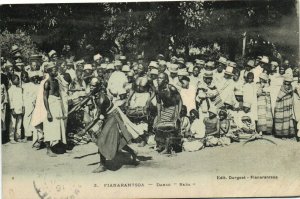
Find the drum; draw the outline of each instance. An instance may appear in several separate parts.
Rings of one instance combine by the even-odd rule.
[[[155,125],[157,126],[155,127],[157,131],[168,132],[172,132],[179,131],[180,127],[180,122],[176,121],[161,121],[163,122],[159,122]]]
[[[144,119],[148,117],[147,111],[146,107],[137,107],[133,108],[128,108],[127,113],[126,113],[129,118],[134,119]]]

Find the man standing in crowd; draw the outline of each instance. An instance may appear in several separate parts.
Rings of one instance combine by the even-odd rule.
[[[154,125],[155,133],[155,139],[157,143],[157,147],[159,152],[163,153],[170,153],[170,145],[175,144],[172,142],[176,142],[176,138],[178,135],[180,128],[180,122],[179,118],[181,110],[182,105],[182,101],[180,95],[177,90],[174,86],[169,84],[169,80],[166,73],[160,73],[158,76],[158,89],[156,94],[157,102],[157,112],[158,114]]]
[[[57,155],[51,151],[51,147],[61,141],[62,143],[66,144],[65,124],[64,119],[65,119],[62,108],[63,104],[62,99],[60,93],[59,83],[56,78],[58,74],[56,66],[52,62],[48,62],[45,66],[46,77],[41,83],[38,93],[36,105],[32,118],[32,125],[37,126],[43,122],[44,143],[45,142],[47,150],[47,155],[50,157],[54,157]]]

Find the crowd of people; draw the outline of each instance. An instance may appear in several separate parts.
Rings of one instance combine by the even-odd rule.
[[[142,54],[132,60],[128,60],[125,55],[117,55],[113,58],[103,57],[100,53],[89,56],[93,59],[76,58],[72,55],[69,44],[64,46],[63,55],[59,56],[55,50],[51,50],[47,55],[34,54],[27,60],[23,57],[19,46],[13,44],[10,58],[1,57],[1,111],[2,139],[7,135],[8,143],[14,144],[31,141],[34,148],[40,149],[45,147],[48,155],[52,157],[65,150],[71,150],[71,146],[82,144],[93,141],[97,144],[100,155],[100,165],[94,172],[100,172],[105,170],[105,160],[114,158],[118,150],[124,150],[130,153],[134,162],[139,162],[136,152],[127,145],[132,142],[137,142],[141,146],[150,145],[161,154],[183,151],[196,151],[205,147],[224,146],[236,142],[267,138],[267,135],[283,139],[291,139],[298,140],[300,125],[300,87],[299,76],[293,77],[293,70],[287,59],[281,63],[264,55],[248,59],[242,66],[224,56],[202,59],[187,60],[181,56],[175,56],[167,57],[161,54],[151,61],[145,60]]]

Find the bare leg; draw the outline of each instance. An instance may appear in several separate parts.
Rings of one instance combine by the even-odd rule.
[[[52,151],[50,147],[50,142],[45,142],[45,143],[47,150],[47,155],[50,157],[55,157],[58,156],[54,153]]]
[[[98,173],[106,171],[106,169],[104,165],[106,160],[104,156],[98,151],[98,152],[100,156],[100,160],[99,167],[92,171],[94,173]]]
[[[131,148],[127,145],[123,147],[123,150],[127,151],[132,157],[133,162],[134,164],[138,164],[140,162],[137,156],[137,152],[136,152]]]
[[[169,148],[169,138],[166,139],[165,147],[163,151],[161,151],[161,154],[169,154],[170,153]]]

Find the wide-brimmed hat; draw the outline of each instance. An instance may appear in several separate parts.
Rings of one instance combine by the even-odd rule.
[[[126,56],[122,55],[122,57],[121,55],[119,59],[122,60],[126,60]]]
[[[216,64],[212,61],[208,61],[205,65],[209,68],[213,68],[215,65]]]
[[[163,60],[161,60],[158,62],[159,66],[166,66],[167,64],[167,62]]]
[[[130,69],[129,65],[123,65],[122,70],[124,72],[129,72],[130,70]]]
[[[293,82],[293,75],[291,74],[285,74],[284,77],[284,81],[289,82]]]
[[[150,74],[154,75],[158,75],[158,70],[154,68],[150,70]]]
[[[227,61],[227,59],[223,57],[220,57],[218,61],[218,62],[226,65]]]
[[[176,56],[172,56],[171,59],[171,60],[174,59],[172,60],[177,60],[177,57]]]
[[[112,64],[108,64],[106,68],[108,70],[114,70],[115,69],[115,65],[111,63]]]
[[[133,77],[134,76],[134,72],[132,70],[128,72],[127,75],[129,77]]]
[[[177,59],[177,60],[178,63],[183,64],[184,64],[185,60],[184,62],[184,58],[180,57]]]
[[[200,59],[196,60],[195,59],[195,63],[201,65],[205,65],[205,61],[203,60],[198,60]]]
[[[277,67],[278,66],[279,66],[278,62],[274,61],[270,61],[272,62],[270,64]]]
[[[93,68],[91,64],[85,64],[83,69],[86,70],[92,70]]]
[[[97,54],[93,56],[93,60],[95,61],[98,60],[99,60],[103,57],[99,54]]]
[[[122,66],[123,65],[121,61],[119,60],[117,60],[114,62],[114,66]]]
[[[15,58],[22,57],[22,56],[20,52],[16,52],[14,55]]]
[[[155,61],[151,61],[149,64],[149,68],[152,67],[157,69],[158,67],[158,63]]]
[[[54,68],[55,66],[56,65],[52,62],[46,62],[44,65],[44,71],[47,72],[49,72],[47,71],[51,68]]]
[[[179,69],[178,72],[178,76],[189,76],[189,74],[186,69]]]
[[[208,78],[213,78],[213,72],[211,71],[206,71],[203,76],[203,77]]]
[[[262,80],[268,81],[269,79],[269,78],[268,74],[267,74],[263,72],[259,75],[259,78],[264,79]]]
[[[262,56],[262,57],[260,61],[260,62],[268,64],[269,62],[269,58],[266,56]]]
[[[235,68],[237,66],[236,62],[230,61],[228,61],[227,64],[227,66]]]
[[[80,61],[79,59],[76,63],[76,65],[83,64],[86,62],[82,59]]]
[[[55,50],[51,50],[48,54],[50,58],[55,57],[53,56],[57,56],[57,54]]]
[[[14,54],[20,51],[19,47],[17,45],[13,45],[11,48],[11,52],[10,50],[11,54]]]
[[[252,119],[248,116],[242,116],[241,121],[251,120]]]
[[[105,69],[106,69],[108,64],[102,63],[101,65],[100,63],[100,68]]]
[[[42,58],[42,56],[37,54],[34,54],[30,56],[29,60],[32,61],[40,61]]]
[[[255,61],[253,60],[249,60],[247,63],[247,65],[253,68],[254,66],[255,68]]]
[[[227,66],[224,73],[229,75],[233,75],[233,69],[235,68],[228,66]]]
[[[156,58],[158,59],[162,59],[161,60],[165,58],[163,54],[158,54]]]
[[[178,68],[180,67],[176,64],[170,64],[169,68],[167,69],[171,72],[169,73],[178,73]]]

